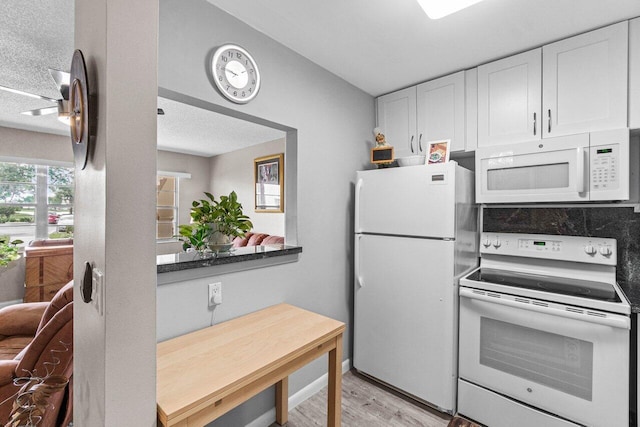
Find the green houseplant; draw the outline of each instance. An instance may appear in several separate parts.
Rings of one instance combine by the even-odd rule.
[[[238,202],[236,192],[232,191],[228,196],[222,195],[218,201],[210,192],[205,192],[206,199],[197,200],[192,202],[191,215],[192,223],[188,225],[180,225],[179,232],[182,239],[184,249],[191,247],[199,251],[203,250],[207,247],[216,252],[227,250],[231,247],[231,242],[235,237],[242,236],[252,229],[253,225],[248,216],[243,213],[242,204]]]
[[[19,248],[16,246],[24,242],[21,240],[16,240],[10,241],[8,235],[2,235],[0,238],[0,266],[5,266],[12,262],[20,257]]]

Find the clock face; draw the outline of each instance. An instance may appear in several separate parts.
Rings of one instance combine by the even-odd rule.
[[[257,65],[254,60],[248,52],[242,48],[236,45],[225,45],[217,49],[212,59],[212,74],[215,80],[216,85],[222,94],[229,99],[237,103],[247,103],[255,97],[260,87],[260,75]]]

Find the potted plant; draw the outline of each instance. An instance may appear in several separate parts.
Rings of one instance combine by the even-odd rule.
[[[17,240],[9,241],[9,236],[5,235],[0,236],[0,267],[7,266],[11,262],[20,258],[20,254],[17,245],[18,245],[24,242],[21,240]]]
[[[199,251],[207,247],[215,252],[228,250],[231,246],[234,238],[243,236],[254,227],[248,216],[244,215],[242,208],[242,204],[238,202],[236,193],[233,191],[227,196],[222,195],[218,201],[209,191],[204,193],[208,198],[192,202],[191,215],[192,223],[188,225],[180,225],[179,229],[183,242],[183,248],[192,247]]]

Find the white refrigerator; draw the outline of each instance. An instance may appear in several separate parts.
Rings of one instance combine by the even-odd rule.
[[[358,371],[419,399],[445,412],[453,414],[456,409],[458,294],[458,279],[478,265],[477,208],[474,202],[474,177],[472,172],[459,166],[454,160],[444,164],[403,167],[358,172],[356,184],[354,274],[354,366]]]

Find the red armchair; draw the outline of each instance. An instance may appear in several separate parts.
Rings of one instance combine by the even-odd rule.
[[[47,307],[42,315],[34,336],[28,344],[12,359],[0,360],[0,426],[8,422],[15,398],[22,385],[14,383],[14,379],[28,377],[44,377],[52,375],[61,375],[69,379],[69,384],[62,390],[52,395],[43,417],[38,425],[45,426],[67,426],[72,419],[73,357],[73,284],[71,282],[61,289],[50,303],[44,303]]]
[[[18,304],[13,305],[0,309],[0,360],[5,360],[12,359],[19,353],[32,341],[38,330],[48,322],[54,314],[62,308],[69,302],[73,300],[73,282],[70,282],[58,291],[51,302],[38,302]]]

